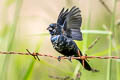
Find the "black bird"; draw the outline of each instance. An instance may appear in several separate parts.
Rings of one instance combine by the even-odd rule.
[[[73,56],[78,57],[79,55],[78,56],[78,51],[80,52],[80,56],[82,56],[82,52],[80,50],[77,46],[75,42],[72,40],[79,40],[79,41],[83,40],[82,35],[80,28],[81,27],[82,19],[80,12],[81,12],[80,9],[75,6],[73,6],[70,10],[68,9],[64,10],[64,7],[61,11],[58,17],[57,23],[54,23],[50,24],[48,28],[47,27],[47,31],[48,29],[51,35],[51,40],[52,44],[55,49],[56,50],[63,55],[68,57]],[[92,69],[86,60],[84,62],[84,66],[83,66],[86,70],[91,71],[97,71],[93,69]],[[82,62],[82,60],[78,59],[77,60],[83,65]]]

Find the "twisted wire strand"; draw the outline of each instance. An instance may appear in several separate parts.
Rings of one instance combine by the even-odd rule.
[[[15,54],[22,55],[26,55],[39,56],[49,57],[57,59],[59,58],[57,56],[53,56],[48,54],[36,53],[34,53],[34,52],[30,54],[31,53],[25,52],[4,52],[0,51],[0,54],[10,54],[8,55],[13,54],[14,55]],[[95,59],[93,58],[102,59],[120,59],[120,57],[116,56],[83,56],[77,57],[71,56],[71,59],[83,59],[81,60],[90,59]],[[61,57],[61,59],[69,59],[69,57]]]

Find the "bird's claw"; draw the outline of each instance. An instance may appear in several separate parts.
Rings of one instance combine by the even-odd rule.
[[[58,56],[58,61],[61,61],[61,56]]]

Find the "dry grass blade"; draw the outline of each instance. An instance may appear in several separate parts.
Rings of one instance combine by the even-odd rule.
[[[93,41],[93,43],[87,48],[90,49],[97,43],[100,38],[101,37],[97,37],[95,41]]]
[[[112,12],[107,5],[103,0],[99,0],[100,2],[111,15],[112,13]]]

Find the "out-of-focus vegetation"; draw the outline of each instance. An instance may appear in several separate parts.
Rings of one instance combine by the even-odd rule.
[[[108,11],[107,10],[104,5],[100,3],[100,0],[46,0],[0,0],[0,51],[7,51],[26,52],[26,49],[28,49],[32,52],[40,52],[46,54],[50,54],[54,56],[56,56],[61,55],[55,51],[52,46],[50,40],[50,36],[47,31],[46,29],[50,23],[55,22],[56,22],[58,14],[63,7],[68,8],[70,8],[75,5],[79,7],[81,9],[81,13],[83,18],[82,28],[83,34],[83,38],[84,40],[80,42],[76,41],[76,42],[83,53],[87,54],[88,56],[92,55],[93,56],[112,56],[110,55],[116,56],[120,56],[120,24],[120,10],[119,12],[120,5],[120,1],[118,0],[104,0],[105,3],[110,10],[111,10],[112,14]],[[45,57],[40,57],[41,61],[34,60],[34,58],[30,56],[12,55],[2,55],[1,53],[0,58],[0,80],[56,80],[55,77],[63,77],[61,78],[68,76],[77,80],[79,80],[76,76],[79,72],[80,74],[80,80],[120,80],[120,60],[111,60],[91,59],[89,62],[92,67],[97,69],[101,71],[96,73],[95,73],[87,71],[75,60],[72,61],[72,63],[67,60],[63,60],[60,62],[54,59]],[[100,37],[100,39],[96,45],[91,49],[87,50],[88,46],[98,37]],[[52,77],[48,77],[50,76],[54,76],[54,78]]]

